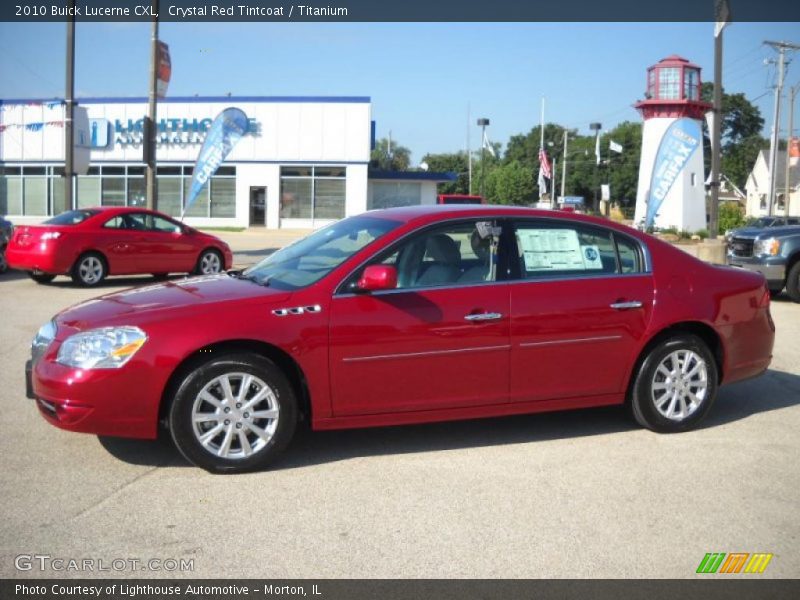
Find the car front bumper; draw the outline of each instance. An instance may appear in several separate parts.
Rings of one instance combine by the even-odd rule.
[[[741,257],[729,254],[727,256],[727,264],[731,266],[737,267],[760,273],[764,276],[768,283],[770,289],[775,289],[782,288],[785,282],[786,274],[784,260],[782,257],[771,257],[767,258],[755,257]]]
[[[35,363],[29,360],[25,365],[26,385],[26,396],[34,400],[41,415],[51,424],[65,430],[107,436],[153,439],[157,436],[159,407],[164,381],[159,377],[155,377],[149,364],[132,362],[119,369],[82,370],[64,366],[44,356]]]

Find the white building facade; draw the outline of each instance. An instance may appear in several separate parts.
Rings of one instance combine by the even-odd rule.
[[[777,177],[775,184],[775,203],[771,213],[776,216],[800,216],[800,152],[791,152],[789,156],[789,188],[786,190],[786,151],[779,151],[777,155],[776,167]],[[750,217],[757,217],[770,215],[768,203],[770,182],[769,173],[769,161],[768,150],[761,150],[749,175],[745,186],[747,198],[746,207],[746,215]]]
[[[448,180],[434,174],[382,174],[370,183],[369,164],[374,137],[370,97],[185,97],[159,100],[157,119],[157,209],[176,217],[184,210],[195,161],[213,119],[226,107],[240,108],[249,118],[249,129],[186,213],[185,221],[192,226],[232,227],[315,228],[371,208],[436,202],[436,182]],[[88,98],[77,101],[89,114],[89,139],[83,141],[89,156],[87,171],[75,178],[72,208],[66,206],[64,188],[64,104],[57,100],[0,100],[0,212],[16,223],[35,223],[68,209],[102,205],[145,205],[145,166],[142,159],[143,123],[147,108],[147,98]]]

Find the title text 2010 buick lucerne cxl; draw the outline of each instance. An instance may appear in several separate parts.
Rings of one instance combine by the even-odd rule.
[[[186,459],[212,472],[236,472],[264,467],[287,446],[301,418],[317,430],[431,422],[627,403],[638,423],[660,433],[694,428],[710,410],[720,385],[761,374],[770,364],[774,335],[769,292],[761,275],[706,264],[652,237],[601,219],[556,212],[486,206],[414,207],[369,212],[339,221],[279,251],[246,271],[167,282],[103,296],[63,311],[36,334],[28,370],[28,391],[49,423],[68,430],[108,436],[155,438],[164,426]]]

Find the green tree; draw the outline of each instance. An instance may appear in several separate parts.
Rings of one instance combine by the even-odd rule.
[[[410,150],[393,140],[390,153],[389,142],[387,138],[381,138],[376,143],[376,147],[371,153],[371,162],[373,167],[381,170],[396,171],[405,171],[409,169],[411,163],[410,156]]]
[[[454,153],[427,154],[423,157],[422,162],[426,163],[430,171],[437,172],[451,172],[457,174],[457,181],[439,184],[438,189],[438,193],[443,194],[469,194],[469,188],[468,163],[466,151]]]
[[[759,109],[741,93],[727,94],[723,90],[722,98],[721,145],[721,171],[739,187],[744,187],[748,176],[754,165],[759,151],[768,146],[768,141],[761,136],[764,122]],[[709,131],[704,131],[705,168],[709,173],[711,157]],[[702,87],[701,98],[707,102],[713,102],[713,83],[705,82]]]
[[[495,204],[520,205],[528,205],[535,200],[535,188],[533,174],[529,168],[517,161],[496,165],[491,171],[487,173],[486,192],[487,202]]]
[[[603,179],[610,184],[611,196],[612,201],[617,201],[626,207],[632,206],[635,202],[637,192],[642,139],[642,124],[627,121],[622,123],[601,137],[601,154],[606,162],[604,166],[605,170]],[[611,140],[623,146],[623,153],[611,152],[608,145]]]

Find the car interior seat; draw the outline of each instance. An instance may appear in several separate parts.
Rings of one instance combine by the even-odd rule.
[[[445,234],[435,234],[427,239],[425,256],[434,259],[424,270],[417,279],[417,286],[435,286],[454,282],[459,278],[461,257],[458,244],[452,238]]]

